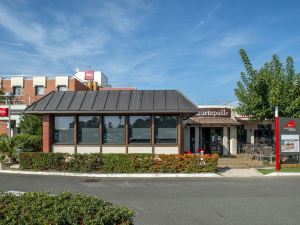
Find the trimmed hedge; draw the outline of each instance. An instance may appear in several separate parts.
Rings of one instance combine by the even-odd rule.
[[[83,172],[115,173],[155,173],[159,172],[166,173],[187,173],[210,172],[215,172],[217,168],[218,158],[218,154],[204,155],[205,165],[200,164],[200,155],[184,154],[157,155],[151,154],[92,154],[77,154],[53,153],[31,152],[22,152],[19,156],[21,169],[32,170],[47,170],[60,171]]]
[[[134,212],[126,207],[117,207],[108,202],[81,194],[73,194],[66,192],[55,196],[47,193],[29,192],[17,196],[12,194],[0,193],[0,224],[11,225],[28,224],[46,224],[57,225],[55,224],[73,225],[96,224],[105,225],[109,224],[114,225],[128,225],[133,224],[133,220]]]

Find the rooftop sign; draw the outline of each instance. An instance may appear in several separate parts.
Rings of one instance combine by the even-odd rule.
[[[94,71],[92,70],[87,70],[89,71],[85,71],[85,75],[84,79],[87,80],[94,80]]]

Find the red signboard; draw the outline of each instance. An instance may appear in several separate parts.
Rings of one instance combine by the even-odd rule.
[[[8,115],[8,108],[0,108],[0,117],[7,117]]]
[[[94,80],[94,71],[92,70],[87,70],[89,71],[85,71],[85,78],[83,79],[88,80]]]

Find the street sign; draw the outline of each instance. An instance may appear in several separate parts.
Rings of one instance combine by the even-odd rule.
[[[7,117],[8,116],[8,112],[9,112],[8,108],[0,108],[0,117]]]

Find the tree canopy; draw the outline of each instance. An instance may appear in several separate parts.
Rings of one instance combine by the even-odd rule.
[[[254,69],[245,50],[241,49],[240,54],[243,63],[245,67],[245,71],[241,72],[241,80],[238,81],[235,93],[239,101],[236,111],[240,114],[245,115],[249,115],[253,119],[257,120],[272,119],[274,118],[274,110],[275,106],[279,106],[279,115],[283,117],[300,117],[300,77],[299,73],[296,73],[294,66],[294,61],[292,57],[287,57],[285,64],[281,63],[279,58],[277,55],[273,55],[271,61],[267,62],[259,69]]]

